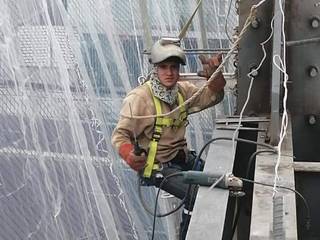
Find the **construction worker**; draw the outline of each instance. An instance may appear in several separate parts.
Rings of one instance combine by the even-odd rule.
[[[176,172],[189,170],[193,168],[196,155],[188,149],[185,136],[187,121],[187,115],[194,113],[215,105],[223,99],[224,93],[225,79],[221,73],[205,88],[203,92],[190,103],[186,105],[182,104],[200,89],[187,81],[179,81],[179,73],[180,65],[186,65],[186,56],[177,39],[162,38],[152,46],[150,62],[154,65],[147,82],[129,92],[123,102],[119,121],[112,135],[112,143],[119,154],[132,169],[140,173],[142,179],[152,185],[159,186],[164,177]],[[188,185],[182,182],[182,176],[176,176],[169,179],[162,185],[162,189],[183,200],[187,192]],[[180,239],[185,239],[188,226],[195,199],[195,194],[190,194],[185,199],[185,207],[180,230]],[[202,57],[203,70],[198,74],[208,79],[221,63],[221,55],[208,59]],[[179,110],[167,116],[159,117],[137,118],[137,116],[145,116],[165,114],[177,107],[181,106]],[[202,159],[195,168],[200,171],[204,168]],[[137,151],[134,144],[138,142],[143,151]],[[190,192],[196,191],[197,187],[193,186]]]

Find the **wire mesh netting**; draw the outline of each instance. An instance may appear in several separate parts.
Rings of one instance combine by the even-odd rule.
[[[176,36],[196,6],[196,1],[144,0],[36,0],[14,1],[0,0],[0,118],[2,125],[0,132],[0,229],[0,239],[149,239],[152,228],[152,217],[143,210],[138,197],[136,174],[123,163],[110,145],[110,137],[118,118],[122,99],[132,88],[138,85],[137,77],[148,72],[148,56],[143,54],[143,50],[148,48],[148,33],[153,41],[162,36]],[[237,24],[234,2],[221,0],[204,0],[203,5],[204,26],[196,17],[184,41],[185,48],[202,48],[204,43],[200,31],[206,31],[208,48],[229,48],[229,41],[226,32],[230,35]],[[198,149],[210,138],[214,127],[214,109],[210,109],[191,117],[188,132],[188,137],[191,147]],[[175,239],[179,215],[157,220],[156,239]],[[196,71],[200,66],[197,56],[190,54],[185,72]],[[167,211],[176,205],[176,200],[162,197],[160,207],[161,211]],[[155,188],[144,189],[145,198],[152,208],[155,198]],[[225,71],[235,70],[231,67]]]

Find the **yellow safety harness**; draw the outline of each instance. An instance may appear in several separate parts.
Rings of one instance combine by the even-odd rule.
[[[152,138],[149,145],[149,150],[147,160],[147,164],[145,168],[143,173],[143,177],[149,178],[151,176],[152,170],[158,169],[158,165],[154,163],[157,150],[158,143],[160,139],[162,133],[163,127],[171,127],[173,126],[178,128],[185,124],[187,118],[187,114],[184,102],[183,96],[178,92],[178,103],[180,107],[179,115],[178,119],[174,119],[170,117],[166,116],[162,117],[156,117],[154,129],[153,133]],[[156,113],[157,115],[161,115],[162,114],[161,103],[159,99],[152,94],[152,91],[150,82],[149,81],[145,83],[149,86],[149,88],[151,93],[153,97],[154,104],[156,109]]]

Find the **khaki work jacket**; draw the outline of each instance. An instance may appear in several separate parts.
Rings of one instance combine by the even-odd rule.
[[[112,134],[112,145],[118,150],[122,143],[131,143],[133,135],[134,133],[136,136],[140,146],[146,150],[147,150],[154,130],[155,118],[137,119],[123,116],[131,116],[131,111],[133,116],[140,116],[155,115],[156,111],[152,95],[148,85],[144,84],[130,91],[123,102],[122,108],[120,112],[120,118],[118,123]],[[174,158],[178,151],[181,150],[187,151],[187,144],[185,136],[186,129],[186,125],[182,125],[181,127],[163,127],[162,134],[158,144],[157,155],[156,153],[155,162],[167,162]],[[186,109],[189,114],[197,112],[212,106],[220,102],[223,98],[224,94],[223,90],[217,93],[212,91],[206,87],[202,93],[192,102],[186,106]],[[188,82],[177,81],[179,91],[182,95],[185,101],[191,97],[199,88]],[[161,101],[162,113],[167,113],[177,106],[170,107],[167,103]],[[177,111],[169,116],[176,119],[179,117],[179,111]]]

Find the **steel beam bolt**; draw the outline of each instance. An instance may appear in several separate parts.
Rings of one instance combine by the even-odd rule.
[[[251,22],[251,27],[254,29],[258,29],[260,26],[260,20],[258,18],[254,18]]]
[[[310,66],[308,69],[308,73],[309,77],[313,78],[317,76],[319,72],[318,68],[315,66]]]
[[[311,26],[314,30],[315,29],[319,28],[320,24],[320,18],[317,16],[313,16],[310,21]]]
[[[259,74],[259,70],[258,72],[257,67],[258,66],[254,65],[252,67],[251,65],[248,76],[251,77],[257,77]]]
[[[315,125],[317,121],[316,116],[312,114],[308,115],[308,124],[311,125]]]

